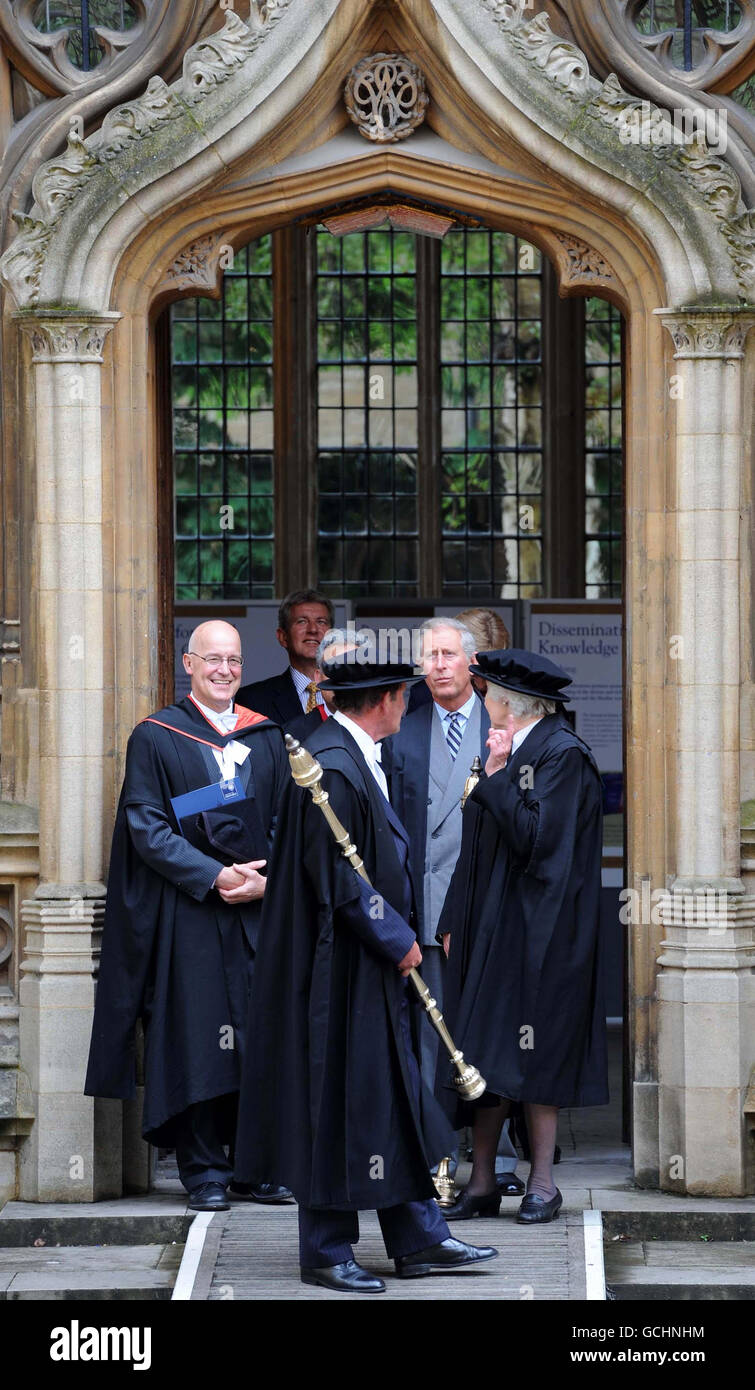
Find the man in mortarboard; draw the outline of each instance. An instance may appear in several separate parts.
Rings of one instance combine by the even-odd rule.
[[[322,688],[333,691],[332,715],[307,737],[307,748],[320,763],[329,802],[362,858],[371,884],[366,884],[342,854],[318,805],[292,780],[281,802],[250,1005],[248,1045],[243,1074],[236,1157],[238,1175],[286,1182],[299,1201],[299,1253],[302,1282],[345,1292],[382,1292],[386,1284],[354,1261],[359,1210],[377,1210],[387,1252],[399,1277],[417,1277],[437,1271],[449,1271],[495,1257],[493,1248],[475,1248],[452,1238],[435,1201],[430,1169],[448,1150],[450,1136],[442,1112],[421,1080],[408,1016],[415,996],[407,975],[423,959],[416,939],[406,832],[391,809],[377,744],[399,728],[412,665],[380,661],[358,643],[329,661],[325,641]]]
[[[483,688],[491,725],[485,771],[464,809],[461,851],[439,922],[439,936],[449,953],[444,1012],[456,1045],[476,1063],[487,1082],[487,1090],[473,1108],[473,1166],[469,1184],[446,1215],[450,1221],[498,1213],[494,1166],[498,1137],[512,1101],[524,1103],[531,1154],[530,1180],[516,1219],[523,1223],[550,1222],[563,1204],[552,1171],[559,1108],[606,1104],[608,1099],[604,1005],[601,972],[600,905],[602,845],[602,787],[590,748],[577,736],[562,712],[570,677],[546,658],[519,648],[479,653],[469,671]],[[438,1094],[447,1097],[449,1112],[458,1110],[443,1075]]]
[[[145,1038],[143,1135],[152,1143],[176,1149],[179,1173],[193,1210],[225,1210],[233,1169],[225,1147],[233,1142],[250,978],[258,937],[267,862],[281,787],[290,778],[281,730],[263,716],[234,703],[243,665],[239,634],[229,623],[214,621],[199,624],[190,638],[183,663],[192,680],[189,696],[141,721],[128,740],[124,781],[114,831],[86,1094],[127,1100],[135,1094],[135,1036],[137,1020],[143,1020]],[[291,1194],[272,1183],[237,1188],[237,1195],[263,1201],[285,1200]]]

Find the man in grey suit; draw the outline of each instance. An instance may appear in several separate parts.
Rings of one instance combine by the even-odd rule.
[[[390,769],[392,805],[409,834],[411,867],[418,918],[418,940],[423,953],[423,977],[438,1001],[442,1002],[445,955],[436,938],[438,921],[459,852],[461,840],[461,796],[475,755],[485,761],[489,719],[483,703],[472,688],[469,665],[474,658],[474,640],[468,629],[452,618],[431,618],[421,627],[422,663],[431,699],[406,715],[398,734],[392,739],[386,762]],[[438,1039],[430,1029],[423,1030],[422,1073],[431,1090],[434,1086]]]
[[[462,829],[461,799],[474,757],[480,756],[483,766],[488,756],[487,739],[490,723],[484,704],[472,687],[469,666],[475,656],[475,641],[469,629],[451,617],[436,617],[421,625],[422,663],[431,699],[408,713],[382,756],[390,781],[391,803],[409,835],[411,871],[418,919],[417,936],[423,955],[422,975],[442,1009],[446,961],[443,947],[435,940],[439,919],[460,849]],[[421,1068],[424,1082],[433,1090],[437,1063],[438,1039],[431,1029],[422,1029]],[[505,1134],[497,1168],[512,1174],[517,1157]],[[524,1191],[517,1178],[511,1185],[512,1192]]]

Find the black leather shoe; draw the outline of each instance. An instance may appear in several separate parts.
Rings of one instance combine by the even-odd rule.
[[[502,1196],[522,1196],[525,1192],[525,1185],[523,1181],[517,1177],[515,1173],[511,1172],[503,1174],[497,1178],[497,1188]]]
[[[230,1209],[230,1204],[228,1200],[225,1186],[219,1182],[210,1181],[196,1187],[189,1195],[188,1206],[191,1211],[218,1211]]]
[[[469,1219],[475,1216],[483,1216],[496,1217],[499,1211],[501,1199],[501,1192],[496,1188],[492,1193],[473,1196],[469,1194],[467,1189],[462,1190],[452,1207],[442,1209],[442,1215],[446,1221],[451,1221]]]
[[[376,1293],[385,1291],[385,1283],[351,1259],[332,1266],[317,1268],[300,1267],[301,1279],[303,1283],[343,1292]]]
[[[440,1243],[420,1251],[396,1258],[394,1262],[398,1277],[403,1278],[419,1277],[435,1271],[445,1272],[490,1260],[498,1256],[498,1250],[492,1247],[476,1247],[450,1237]]]
[[[293,1199],[293,1194],[287,1187],[269,1183],[252,1184],[231,1182],[229,1189],[230,1195],[237,1200],[243,1200],[266,1204],[272,1204],[288,1202]]]
[[[562,1194],[557,1188],[554,1197],[548,1201],[535,1194],[529,1194],[523,1199],[516,1218],[517,1222],[524,1224],[547,1223],[557,1218],[563,1202]]]

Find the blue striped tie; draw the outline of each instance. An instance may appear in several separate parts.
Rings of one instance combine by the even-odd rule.
[[[463,735],[462,719],[458,712],[454,712],[449,720],[446,737],[449,750],[452,760],[455,760],[460,747]]]

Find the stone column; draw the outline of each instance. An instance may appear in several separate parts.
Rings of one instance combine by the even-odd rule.
[[[676,405],[676,474],[667,530],[670,606],[667,650],[669,695],[675,706],[675,731],[668,752],[667,776],[675,795],[675,867],[661,911],[665,931],[657,985],[658,1023],[660,1186],[667,1190],[692,1194],[741,1195],[747,1190],[747,1156],[743,1104],[755,1053],[755,899],[746,897],[740,874],[739,711],[740,689],[740,510],[743,451],[742,365],[747,335],[755,320],[752,311],[698,309],[661,313],[676,347],[670,394]]]
[[[100,378],[105,340],[120,314],[91,315],[62,311],[17,314],[32,346],[36,493],[36,565],[32,611],[36,616],[40,698],[40,884],[33,898],[22,904],[25,946],[20,988],[20,1044],[22,1064],[30,1077],[36,1119],[21,1155],[20,1196],[27,1201],[82,1201],[121,1194],[121,1104],[85,1098],[83,1089],[94,998],[94,973],[104,908],[103,859],[103,756],[104,752],[103,565]]]

